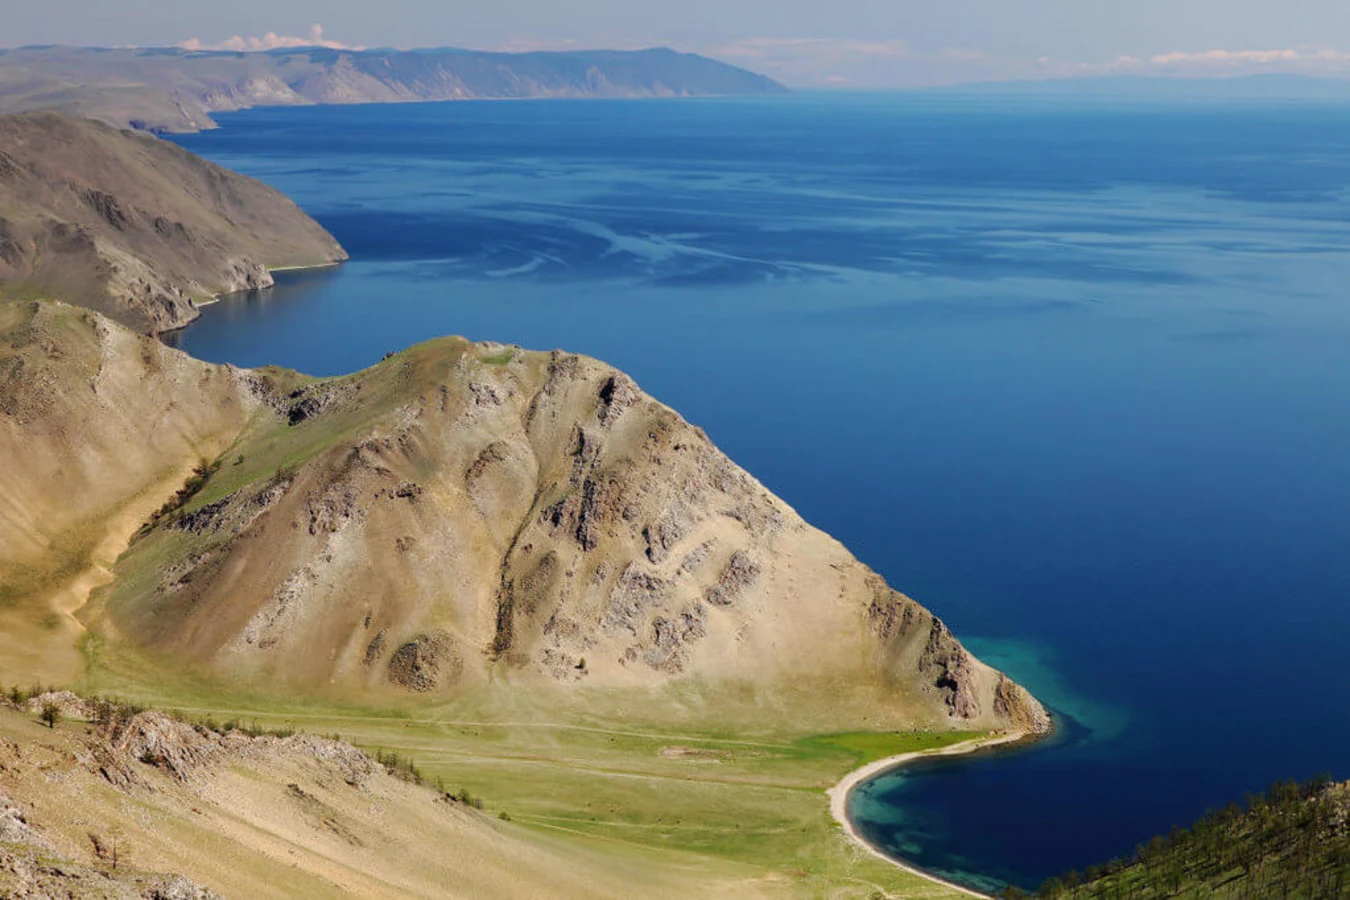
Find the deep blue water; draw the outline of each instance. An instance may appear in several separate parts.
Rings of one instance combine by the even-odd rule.
[[[855,795],[854,811],[872,838],[926,867],[977,883],[990,878],[1022,883],[1129,852],[1136,843],[1282,777],[1350,776],[1347,652],[1350,647],[1350,205],[1350,106],[1053,106],[1044,101],[891,95],[810,95],[766,100],[535,102],[260,110],[223,117],[221,131],[180,139],[189,148],[281,187],[334,232],[354,258],[338,270],[282,275],[275,290],[222,301],[179,337],[184,348],[206,359],[334,374],[370,365],[387,351],[442,333],[584,352],[611,361],[707,431],[732,457],[899,587],[933,608],[982,656],[1028,684],[1066,717],[1058,738],[1037,749],[885,775]]]

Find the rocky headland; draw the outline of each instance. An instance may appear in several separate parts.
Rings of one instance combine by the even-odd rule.
[[[245,371],[202,363],[92,313],[56,303],[32,302],[8,307],[0,359],[0,453],[18,462],[0,474],[0,530],[8,532],[0,570],[31,571],[101,511],[117,509],[174,471],[197,471],[153,514],[112,569],[113,583],[80,618],[95,632],[221,679],[350,699],[403,696],[447,700],[497,681],[521,690],[646,692],[678,685],[712,702],[745,690],[830,709],[840,720],[864,707],[902,724],[1037,730],[1046,716],[1026,691],[973,657],[929,610],[894,590],[718,451],[705,435],[611,367],[585,357],[445,339],[424,343],[350,377],[316,380],[280,370]]]
[[[269,268],[329,264],[347,257],[333,238],[285,196],[262,183],[214,165],[164,140],[50,112],[0,116],[0,297],[55,297],[97,310],[139,331],[158,332],[183,326],[199,315],[197,307],[217,294],[264,287],[273,283]]]

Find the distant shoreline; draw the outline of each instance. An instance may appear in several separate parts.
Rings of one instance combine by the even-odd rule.
[[[339,267],[349,260],[343,259],[314,264],[270,267],[266,270],[270,273],[300,271],[332,268]],[[194,309],[200,310],[221,302],[225,297],[243,293],[250,293],[258,288],[248,288],[240,290],[215,293],[203,300],[193,300]],[[191,320],[175,327],[165,329],[159,332],[160,336],[184,331],[196,322],[201,316],[194,316]]]
[[[268,273],[288,272],[333,268],[338,267],[349,260],[335,260],[327,262],[312,264],[271,267],[267,268]],[[221,292],[213,294],[207,299],[199,301],[194,301],[196,307],[200,308],[220,302],[224,297],[242,293],[250,293],[258,288],[248,288],[240,290]],[[180,327],[185,328],[193,323],[189,322]]]
[[[936,750],[916,751],[897,755],[873,762],[847,774],[833,787],[825,791],[830,800],[831,814],[853,841],[872,855],[905,871],[968,896],[993,900],[992,896],[952,882],[918,868],[883,852],[863,837],[848,814],[848,801],[854,789],[860,784],[884,772],[901,767],[918,759],[967,755],[984,749],[1012,744],[1034,737],[1030,732],[1015,731],[1007,733],[976,738]]]
[[[344,260],[334,260],[321,263],[271,267],[268,268],[269,273],[298,271],[315,269],[332,268],[339,267],[350,260],[342,259]]]

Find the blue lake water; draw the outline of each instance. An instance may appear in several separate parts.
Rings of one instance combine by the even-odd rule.
[[[871,838],[925,867],[977,884],[1022,883],[1131,852],[1135,844],[1281,777],[1350,776],[1350,403],[1350,106],[1058,106],[1043,100],[879,94],[732,100],[477,103],[266,110],[223,116],[221,131],[180,138],[188,148],[282,188],[341,239],[354,261],[338,269],[284,274],[270,291],[221,301],[177,340],[203,359],[335,374],[367,366],[389,351],[440,333],[589,353],[619,366],[697,425],[804,516],[943,617],[978,654],[1030,686],[1064,717],[1060,735],[1036,750],[926,766],[876,780],[855,794],[854,812]]]

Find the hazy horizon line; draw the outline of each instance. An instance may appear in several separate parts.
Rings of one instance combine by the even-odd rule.
[[[571,40],[547,43],[514,41],[492,46],[440,44],[407,47],[354,45],[325,39],[322,26],[316,25],[304,36],[284,36],[271,32],[261,37],[235,37],[210,45],[194,37],[175,43],[109,45],[51,42],[0,46],[0,52],[52,49],[85,50],[170,50],[208,54],[270,54],[316,50],[358,53],[414,53],[440,50],[513,55],[603,52],[637,53],[658,50],[700,56],[774,79],[798,91],[855,91],[862,92],[917,91],[935,89],[1117,81],[1162,82],[1227,82],[1267,78],[1350,84],[1350,71],[1292,71],[1286,68],[1251,69],[1233,67],[1243,63],[1266,65],[1311,60],[1329,62],[1350,59],[1350,55],[1332,51],[1251,51],[1160,54],[1147,60],[1125,57],[1108,64],[1076,64],[1076,71],[1015,72],[1004,76],[993,74],[914,84],[865,83],[834,76],[800,80],[787,73],[774,73],[775,65],[755,65],[754,54],[734,50],[754,42],[707,48],[686,48],[674,42],[627,42],[591,45]],[[862,54],[912,60],[918,59],[890,43],[876,43],[865,49]],[[1196,61],[1221,64],[1214,68],[1174,68],[1175,64]],[[765,46],[794,47],[817,42],[806,39],[798,41],[773,41]]]

